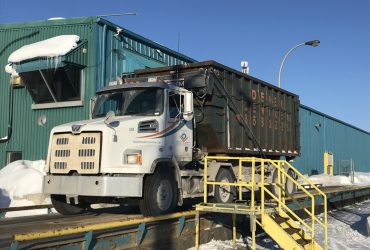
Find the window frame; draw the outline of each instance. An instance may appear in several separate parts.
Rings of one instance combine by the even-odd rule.
[[[33,102],[32,103],[31,108],[32,110],[45,109],[56,108],[71,107],[84,106],[85,88],[85,68],[81,68],[80,71],[80,100],[74,101],[57,102],[43,103],[37,104]]]
[[[183,111],[183,104],[184,96],[182,92],[177,90],[169,90],[167,96],[168,100],[166,105],[168,106],[167,111],[167,119],[169,122],[173,122],[179,119]],[[180,101],[178,111],[179,112],[175,117],[171,117],[170,108],[170,104],[169,106],[171,95],[171,93],[175,93],[174,94],[179,96],[180,97],[179,99]]]

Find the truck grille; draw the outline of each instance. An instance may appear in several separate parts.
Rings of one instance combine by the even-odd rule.
[[[83,132],[83,133],[76,135],[70,133],[54,134],[52,140],[50,162],[50,173],[67,174],[71,171],[76,171],[80,174],[95,174],[99,173],[100,156],[101,134],[100,132]]]

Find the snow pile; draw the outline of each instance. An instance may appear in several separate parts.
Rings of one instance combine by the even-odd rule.
[[[354,183],[357,184],[365,184],[370,185],[370,173],[362,172],[354,172]]]
[[[332,211],[328,213],[328,239],[329,249],[345,250],[350,249],[369,249],[370,243],[370,237],[368,237],[367,228],[367,219],[370,215],[370,201],[366,201],[361,203],[353,205],[337,210]],[[322,227],[317,227],[316,236],[318,241],[322,245],[324,242],[324,236]]]
[[[332,176],[325,174],[321,174],[317,175],[314,175],[307,178],[313,183],[316,184],[320,184],[324,186],[340,186],[351,185],[351,181],[350,177],[346,176],[336,175],[338,176]],[[306,184],[303,180],[297,180],[301,183]]]
[[[19,160],[21,161],[16,161],[9,164],[0,170],[0,207],[10,207],[31,206],[45,204],[50,204],[50,200],[48,196],[44,195],[42,189],[43,185],[43,181],[45,161],[41,160],[37,161],[33,161]],[[36,210],[31,210],[11,212],[7,212],[5,216],[8,217],[13,217],[29,215],[43,214],[47,213],[47,209],[38,209]]]
[[[33,59],[41,57],[55,58],[64,55],[70,51],[77,46],[77,42],[80,40],[79,36],[75,35],[62,35],[58,36],[38,42],[32,44],[26,45],[15,51],[9,56],[8,61],[10,63],[18,63],[22,61],[27,60]]]
[[[346,176],[340,175],[332,176],[325,174],[313,175],[309,177],[308,177],[312,183],[316,184],[320,184],[324,186],[345,186],[352,185],[363,186],[370,185],[370,173],[360,172],[354,172],[354,181],[352,184],[351,180],[351,176]],[[307,184],[302,180],[297,180],[302,184]]]
[[[355,249],[362,250],[369,249],[370,243],[370,238],[367,231],[368,219],[370,216],[370,201],[365,201],[365,202],[353,205],[337,210],[330,211],[328,214],[328,249],[342,250]],[[280,249],[279,246],[266,234],[262,233],[256,236],[256,249]],[[232,249],[232,241],[222,241],[212,240],[211,242],[200,245],[200,250],[215,250]],[[315,240],[322,246],[324,246],[324,233],[323,228],[316,223],[315,230]],[[251,246],[251,240],[249,236],[247,239],[241,239],[237,240],[236,249],[246,249],[246,241],[248,242],[248,246]],[[307,220],[305,221],[310,225],[311,221]],[[193,250],[194,248],[189,249]]]

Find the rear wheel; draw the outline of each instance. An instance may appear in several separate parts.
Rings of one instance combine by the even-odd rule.
[[[234,200],[236,192],[236,188],[232,186],[226,185],[215,185],[215,189],[213,201],[217,203],[230,203]],[[235,179],[233,175],[229,169],[221,168],[218,173],[216,177],[216,182],[234,183]]]
[[[51,195],[51,201],[53,206],[56,210],[59,213],[65,215],[70,215],[83,213],[88,207],[88,204],[82,202],[78,204],[68,204],[66,201],[66,196],[64,195]]]
[[[289,178],[287,176],[285,186],[286,195],[290,195],[296,192],[297,191],[297,187],[295,183]],[[294,179],[296,179],[296,177],[293,171],[289,169],[287,173],[288,175]]]
[[[285,192],[285,196],[291,195],[297,191],[297,187],[295,183],[289,178],[285,176],[281,173],[281,178],[283,178],[285,179],[285,183],[284,190],[281,190],[281,191],[282,196]],[[280,187],[278,185],[278,171],[276,168],[273,172],[272,177],[272,184],[270,190],[277,198],[278,196]],[[290,176],[294,179],[296,179],[294,172],[292,170],[288,170],[287,173]]]
[[[177,203],[177,187],[175,182],[174,175],[170,169],[163,170],[159,169],[156,173],[147,177],[145,181],[144,188],[143,198],[139,202],[139,206],[141,211],[144,216],[153,216],[165,214],[172,212],[175,208]]]

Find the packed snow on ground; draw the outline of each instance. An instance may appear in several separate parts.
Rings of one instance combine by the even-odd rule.
[[[41,160],[37,161],[33,161],[19,160],[21,161],[16,161],[9,164],[0,170],[0,207],[13,207],[30,206],[46,204],[50,204],[50,198],[46,195],[44,195],[42,190],[44,171],[45,161]],[[5,217],[12,217],[32,215],[45,214],[49,211],[46,209],[37,209],[35,210],[30,210],[10,212],[5,213]]]
[[[342,250],[348,250],[352,249],[361,250],[365,250],[370,248],[370,238],[368,232],[368,219],[370,216],[370,201],[365,201],[365,202],[349,206],[341,209],[330,211],[328,214],[328,239],[329,249]],[[256,249],[280,249],[278,245],[268,236],[265,234],[261,234],[256,237]],[[200,245],[200,250],[215,250],[232,249],[232,241],[221,241],[213,240],[209,243]],[[324,231],[322,227],[316,225],[316,240],[322,247],[324,244]],[[236,249],[246,249],[246,245],[245,240],[247,240],[249,246],[251,246],[251,240],[249,237],[246,239],[237,239]],[[189,249],[193,250],[194,248]]]
[[[341,175],[332,176],[325,174],[313,175],[309,177],[310,181],[314,183],[315,184],[320,184],[324,186],[341,186],[354,185],[363,186],[370,185],[370,173],[360,172],[354,172],[354,181],[352,184],[351,180],[351,176],[347,176]],[[298,180],[302,183],[304,183],[304,181],[300,180]]]
[[[41,57],[51,58],[55,58],[64,55],[70,51],[77,46],[77,42],[81,39],[76,35],[62,35],[58,36],[38,42],[26,45],[15,51],[9,56],[8,61],[10,63],[17,63],[26,60],[33,59]]]

